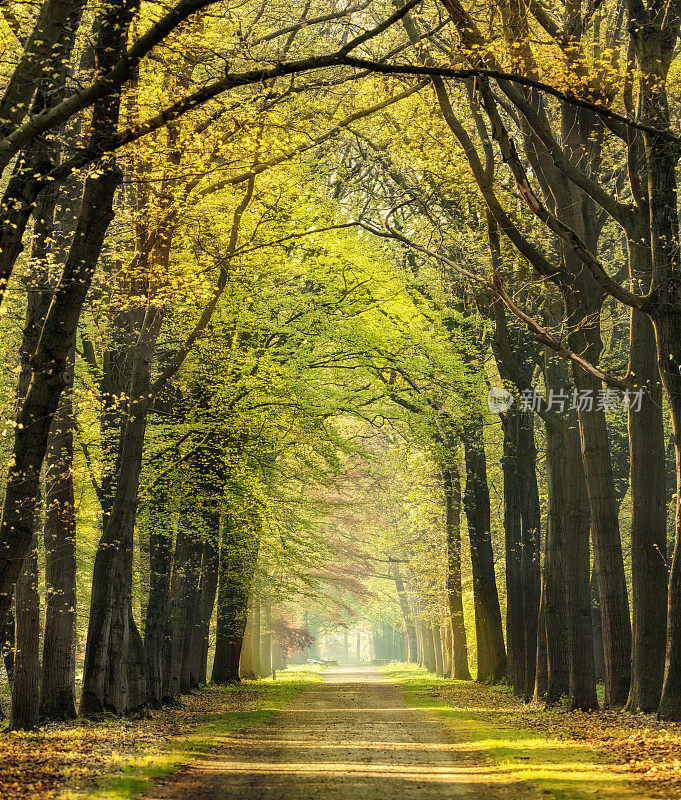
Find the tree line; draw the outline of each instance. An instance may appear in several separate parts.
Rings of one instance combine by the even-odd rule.
[[[520,695],[594,709],[601,647],[606,704],[679,718],[680,670],[679,507],[668,547],[668,508],[680,502],[679,377],[676,86],[668,77],[677,53],[679,13],[651,2],[569,4],[555,16],[538,3],[382,2],[230,5],[206,0],[183,0],[164,12],[135,0],[111,5],[47,0],[37,6],[2,5],[2,35],[8,50],[0,117],[0,278],[6,358],[2,382],[6,470],[0,539],[0,624],[12,654],[12,725],[75,716],[80,493],[98,510],[79,714],[129,713],[206,682],[210,648],[213,681],[235,681],[259,575],[299,593],[338,579],[318,563],[358,558],[316,536],[316,526],[363,435],[390,428],[419,442],[436,479],[441,523],[436,545],[417,552],[440,571],[402,574],[398,564],[416,557],[408,547],[390,569],[410,655],[456,677],[469,677],[461,562],[462,518],[468,535],[478,681],[510,680]],[[503,429],[504,592],[498,588],[488,431],[497,418]],[[627,409],[627,430],[597,401],[557,410],[550,396],[596,397],[604,385],[641,398]],[[490,384],[503,385],[516,402],[496,418],[488,414],[483,399]],[[519,399],[536,390],[545,397],[523,411]],[[45,625],[40,627],[40,582],[45,584]],[[668,485],[671,446],[677,482]],[[624,531],[622,507],[632,510]]]

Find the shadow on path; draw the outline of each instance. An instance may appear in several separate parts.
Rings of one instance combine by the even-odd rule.
[[[323,683],[311,686],[265,724],[215,740],[218,747],[210,755],[201,757],[188,769],[156,787],[147,795],[148,800],[306,800],[434,800],[441,798],[532,798],[534,791],[493,766],[466,741],[455,741],[438,719],[425,710],[405,706],[399,686],[390,683],[373,667],[336,668],[326,670]]]

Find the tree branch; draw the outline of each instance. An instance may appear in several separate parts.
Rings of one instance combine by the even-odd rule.
[[[359,223],[361,227],[376,236],[394,239],[423,254],[439,261],[467,279],[491,292],[502,300],[509,310],[523,322],[538,342],[549,348],[566,360],[575,363],[585,371],[607,384],[623,390],[635,388],[634,384],[606,373],[566,347],[533,319],[519,308],[506,292],[497,273],[493,274],[491,280],[471,272],[451,259],[414,242],[391,229],[382,231],[364,223]]]
[[[589,270],[598,284],[606,292],[624,304],[643,311],[651,300],[651,296],[640,296],[628,291],[611,278],[601,263],[574,231],[555,217],[546,207],[534,191],[512,140],[504,126],[494,100],[488,87],[483,86],[481,90],[483,104],[491,123],[494,137],[499,145],[504,162],[508,165],[513,175],[520,195],[534,215],[540,220],[572,250]]]

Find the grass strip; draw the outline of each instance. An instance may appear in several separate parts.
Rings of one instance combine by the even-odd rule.
[[[431,711],[442,720],[460,744],[461,755],[478,752],[484,775],[479,770],[472,774],[472,781],[484,779],[485,785],[502,787],[522,784],[535,790],[533,794],[563,800],[582,800],[586,798],[601,798],[607,800],[650,797],[629,784],[627,775],[615,765],[605,763],[596,751],[573,739],[507,724],[516,702],[507,686],[483,686],[469,682],[442,679],[412,664],[385,665],[381,670],[388,679],[402,687],[405,701],[411,706]],[[585,726],[590,724],[590,715],[582,714]],[[508,695],[509,708],[504,708],[503,695]]]

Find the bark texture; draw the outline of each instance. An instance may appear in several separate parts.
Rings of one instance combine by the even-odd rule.
[[[477,681],[495,683],[506,677],[506,658],[492,547],[489,491],[486,470],[486,460],[482,435],[482,417],[476,416],[466,427],[464,442],[466,469],[466,485],[464,499],[464,506],[468,522],[473,578],[478,664]]]

